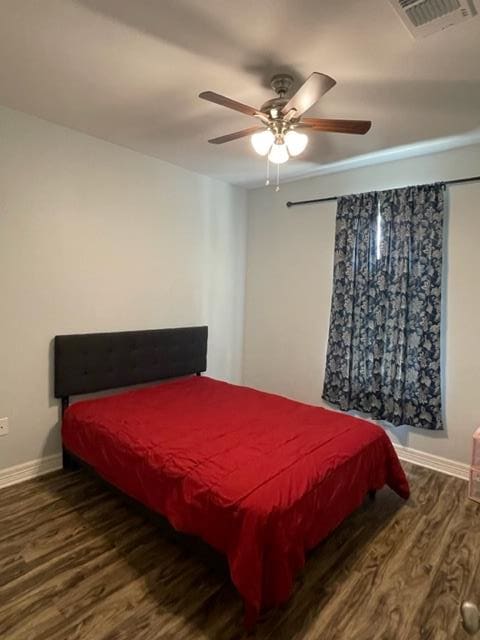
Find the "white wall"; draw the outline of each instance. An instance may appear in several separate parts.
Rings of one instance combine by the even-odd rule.
[[[58,402],[52,398],[52,338],[59,333],[121,330],[210,324],[209,375],[236,381],[240,379],[243,333],[246,225],[246,200],[244,191],[108,143],[11,110],[0,108],[0,417],[9,416],[10,435],[0,438],[0,469],[60,451]]]
[[[457,150],[283,184],[278,195],[270,187],[250,191],[248,198],[248,240],[243,383],[321,405],[331,294],[336,204],[333,202],[287,209],[285,201],[377,190],[480,174],[480,145]],[[446,431],[434,433],[417,429],[390,428],[391,439],[412,448],[462,462],[470,462],[471,435],[480,422],[480,208],[480,183],[449,187],[449,209],[445,266],[444,361]]]

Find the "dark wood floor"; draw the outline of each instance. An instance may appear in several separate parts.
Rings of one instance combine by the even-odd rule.
[[[61,472],[0,491],[0,638],[7,640],[96,640],[199,639],[231,640],[243,638],[241,601],[230,583],[226,566],[200,547],[192,546],[144,516],[85,471],[72,473]],[[379,493],[375,503],[367,502],[311,554],[287,607],[264,615],[254,637],[259,640],[373,640],[460,640],[467,637],[461,629],[458,606],[465,596],[480,601],[480,507],[466,498],[466,482],[417,467],[407,466],[413,496],[407,504],[386,489]]]

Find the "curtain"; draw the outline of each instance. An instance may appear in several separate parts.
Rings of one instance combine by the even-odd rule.
[[[342,197],[338,200],[336,228],[333,290],[323,398],[343,410],[357,410],[396,425],[407,425],[435,430],[442,429],[440,362],[441,279],[444,202],[445,184],[436,184]]]

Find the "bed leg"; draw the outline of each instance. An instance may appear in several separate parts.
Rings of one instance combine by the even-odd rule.
[[[76,459],[63,447],[62,450],[62,462],[63,470],[68,471],[72,471],[79,470],[80,466]]]
[[[368,493],[369,499],[372,501],[374,501],[376,497],[376,490],[370,490]]]

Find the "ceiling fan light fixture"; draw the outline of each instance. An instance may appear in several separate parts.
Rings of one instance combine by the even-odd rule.
[[[289,155],[293,157],[300,155],[305,149],[308,143],[308,135],[291,130],[286,133],[285,138],[285,143],[287,147]]]
[[[268,129],[261,132],[256,133],[251,136],[251,142],[254,149],[259,155],[264,156],[268,154],[274,142],[275,138],[274,134]]]
[[[207,140],[212,144],[222,144],[250,136],[253,150],[261,156],[267,157],[267,175],[266,184],[269,184],[270,163],[276,164],[277,185],[275,190],[279,189],[280,164],[286,163],[292,157],[299,156],[307,146],[309,139],[307,135],[298,132],[296,128],[314,133],[327,132],[364,135],[369,131],[372,122],[364,120],[331,119],[304,117],[305,113],[324,95],[336,85],[335,80],[326,74],[313,72],[292,96],[291,91],[294,81],[293,77],[284,73],[274,75],[270,84],[277,95],[263,103],[258,109],[211,91],[205,91],[199,94],[199,97],[210,102],[257,119],[257,125]],[[418,4],[420,0],[409,0],[410,5],[413,1]]]
[[[275,142],[272,146],[268,157],[271,162],[275,164],[282,164],[288,161],[289,156],[286,144],[282,142]]]

